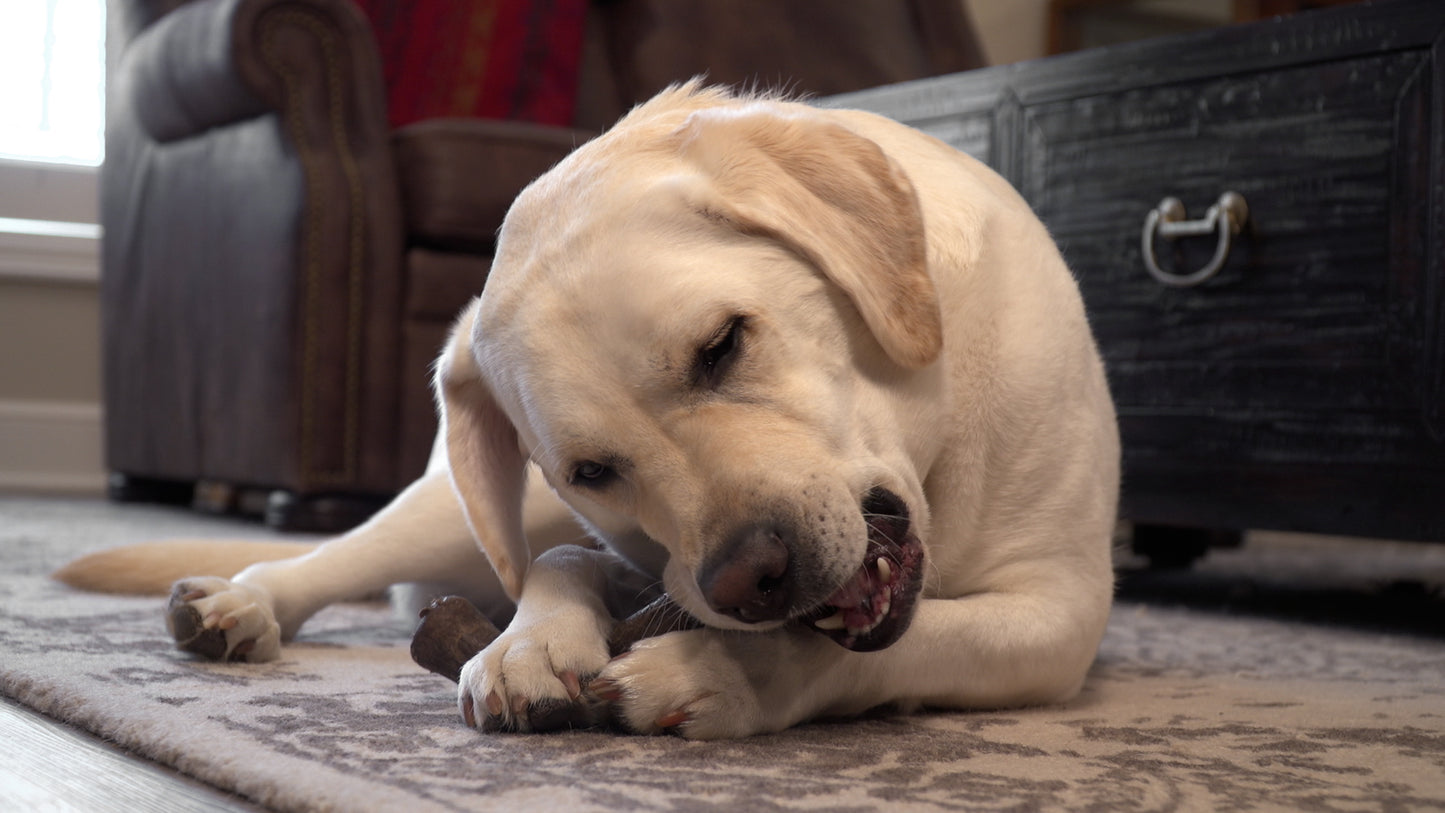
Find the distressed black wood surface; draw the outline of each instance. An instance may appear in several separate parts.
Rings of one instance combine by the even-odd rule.
[[[1007,68],[989,68],[828,97],[815,101],[821,107],[865,109],[907,123],[996,168],[1000,161],[993,151],[1000,146],[996,133],[996,110],[1006,89]]]
[[[1126,450],[1122,514],[1137,521],[1209,527],[1285,529],[1445,541],[1445,112],[1445,1],[1403,0],[1094,51],[837,97],[826,103],[877,110],[925,130],[993,165],[1020,189],[1051,230],[1079,280],[1110,374]],[[1166,194],[1180,198],[1196,219],[1227,189],[1245,195],[1251,220],[1216,279],[1183,291],[1159,285],[1144,270],[1139,237],[1145,216]],[[1214,251],[1214,238],[1156,243],[1163,263],[1183,273],[1201,266]]]

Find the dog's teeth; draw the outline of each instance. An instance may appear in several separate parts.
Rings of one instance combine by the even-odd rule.
[[[835,614],[813,622],[813,626],[818,629],[831,631],[845,628],[844,614],[841,609]]]
[[[880,580],[885,583],[890,582],[892,573],[890,564],[885,558],[879,557],[876,561],[877,572]]]

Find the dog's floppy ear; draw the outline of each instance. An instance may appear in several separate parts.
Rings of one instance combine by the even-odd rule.
[[[496,572],[509,597],[518,600],[531,559],[521,520],[526,458],[519,444],[516,429],[497,403],[481,374],[472,349],[473,327],[480,299],[463,311],[438,362],[435,385],[451,480],[475,539]]]
[[[692,114],[679,132],[684,155],[708,177],[715,195],[701,204],[707,217],[724,220],[742,231],[767,235],[803,255],[849,295],[880,344],[893,360],[908,368],[924,367],[936,359],[942,347],[942,323],[936,291],[928,273],[921,207],[910,180],[876,143],[822,117],[806,113],[780,113],[762,104],[710,109]]]

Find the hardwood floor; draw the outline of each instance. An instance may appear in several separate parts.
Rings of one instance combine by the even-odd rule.
[[[4,697],[0,699],[0,811],[112,811],[170,813],[182,811],[257,811],[261,808],[147,760],[63,723],[51,719]]]

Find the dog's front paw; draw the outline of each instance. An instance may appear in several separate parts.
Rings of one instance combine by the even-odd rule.
[[[260,662],[275,660],[280,654],[280,628],[275,618],[271,597],[262,590],[217,577],[199,577],[180,580],[174,585],[167,606],[167,626],[180,649],[212,660]]]
[[[771,707],[763,693],[775,682],[760,672],[775,668],[785,672],[787,664],[775,663],[767,667],[774,642],[768,633],[735,633],[706,629],[670,633],[638,642],[630,651],[613,660],[590,686],[588,691],[611,704],[613,717],[636,733],[676,733],[692,739],[720,739],[780,730],[797,721],[787,709]]]
[[[460,674],[458,704],[467,725],[485,731],[541,732],[594,726],[606,721],[607,709],[583,689],[608,661],[607,630],[593,613],[582,611],[558,613],[530,623],[515,621],[495,641],[466,663]]]

